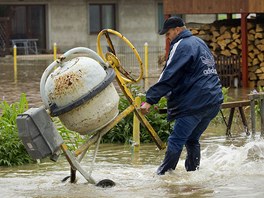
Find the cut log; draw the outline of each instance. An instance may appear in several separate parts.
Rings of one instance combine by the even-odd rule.
[[[231,32],[227,31],[225,31],[222,35],[223,38],[226,39],[231,39],[232,37],[232,36]]]
[[[264,72],[260,69],[257,69],[255,72],[256,74],[260,74]]]
[[[257,55],[261,52],[256,48],[254,48],[253,51],[254,54]]]
[[[249,44],[248,47],[248,52],[250,52],[254,50],[255,46],[253,44]]]
[[[255,39],[255,38],[254,34],[248,34],[248,40],[250,41],[254,41]]]
[[[256,32],[264,32],[264,28],[263,25],[257,24],[256,27]]]
[[[261,44],[262,44],[260,39],[255,39],[254,44],[255,46]]]
[[[236,33],[234,33],[233,35],[232,33],[232,38],[235,40],[239,38],[240,38],[240,34]]]
[[[253,72],[253,73],[260,67],[256,66],[249,66],[248,69],[249,72]]]
[[[263,34],[264,36],[264,33],[261,33],[259,32],[255,34],[255,39],[261,38],[260,39],[264,38]]]
[[[211,27],[210,28],[210,24],[204,24],[201,29],[208,31],[209,31]]]
[[[249,81],[248,84],[250,89],[254,89],[256,86],[256,82],[254,81]]]
[[[255,65],[259,65],[260,62],[258,58],[254,58],[252,63],[255,67]]]
[[[231,56],[231,54],[229,50],[222,50],[220,53],[225,56],[229,56],[227,57]]]
[[[239,39],[235,39],[235,42],[239,44],[241,44],[241,40]]]
[[[205,35],[207,33],[203,30],[200,30],[199,33],[199,35]]]
[[[238,55],[239,53],[238,49],[231,49],[230,52],[235,55]]]
[[[258,80],[257,82],[257,86],[260,87],[264,86],[264,80]]]
[[[255,29],[252,29],[247,33],[255,35],[256,32]]]
[[[252,59],[256,58],[255,57],[255,54],[252,52],[251,52],[247,54],[249,55],[248,56]]]
[[[208,42],[212,40],[211,39],[212,36],[208,34],[203,34],[205,35],[198,35],[201,39]]]
[[[235,27],[231,27],[230,31],[233,33],[237,33],[237,28]]]
[[[260,62],[263,62],[264,60],[264,54],[263,53],[259,53],[257,56]]]
[[[257,74],[257,76],[260,80],[264,80],[264,74]]]
[[[227,45],[227,44],[226,40],[220,40],[216,43],[221,47],[221,50],[224,50]]]
[[[250,71],[248,76],[250,80],[257,80],[257,77],[255,73],[251,72]]]
[[[213,49],[213,51],[216,51],[217,48],[219,48],[219,45],[216,43],[210,43],[210,45]]]
[[[264,67],[261,67],[260,65],[260,70],[261,70],[263,74],[264,72]]]
[[[232,41],[229,45],[228,43],[228,48],[232,50],[232,49],[236,48],[238,44],[237,43],[233,41],[233,43]]]
[[[264,45],[261,44],[256,46],[259,50],[263,52],[264,50]]]
[[[223,25],[223,26],[220,27],[220,34],[224,34],[226,32],[227,28],[227,27]]]
[[[211,33],[212,32],[217,30],[217,29],[213,24],[210,28]]]
[[[255,25],[252,23],[248,22],[247,25],[247,30],[249,30],[255,28]]]

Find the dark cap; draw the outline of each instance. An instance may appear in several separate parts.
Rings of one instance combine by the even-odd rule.
[[[180,17],[174,16],[172,17],[171,17],[165,20],[164,24],[163,25],[163,29],[158,33],[161,35],[165,34],[170,28],[181,27],[185,26],[184,25],[184,24],[183,20]]]

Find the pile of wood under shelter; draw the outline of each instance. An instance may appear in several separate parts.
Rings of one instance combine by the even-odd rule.
[[[215,57],[222,56],[230,57],[235,56],[241,56],[242,47],[241,36],[241,31],[240,20],[224,20],[220,21],[217,21],[211,24],[206,24],[199,27],[193,28],[189,27],[193,34],[203,39],[208,45],[215,56]],[[249,81],[250,87],[264,86],[264,23],[260,21],[250,19],[247,24],[248,36],[248,63]]]

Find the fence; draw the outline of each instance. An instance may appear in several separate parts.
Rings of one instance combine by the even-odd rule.
[[[239,55],[236,55],[228,57],[224,56],[220,56],[216,57],[216,66],[221,82],[224,87],[240,87],[241,85],[241,80],[242,78],[241,73],[241,69],[240,56]]]
[[[241,70],[240,57],[238,56],[224,57],[226,56],[219,56],[215,58],[216,62],[216,66],[221,82],[224,87],[240,87],[241,77]],[[165,51],[165,46],[148,46],[148,51],[147,55],[148,61],[148,75],[146,75],[146,71],[144,69],[144,76],[141,82],[142,87],[146,90],[149,86],[156,82],[163,68]],[[139,64],[133,51],[127,46],[115,46],[115,51],[117,56],[120,61],[122,66],[132,75],[137,76],[139,71]],[[145,62],[145,49],[144,45],[135,46],[144,64]],[[32,56],[20,56],[18,61],[23,62],[24,59],[26,64],[31,64],[27,60],[32,59]],[[104,53],[108,52],[107,45],[102,48]],[[96,51],[96,46],[90,46],[89,48]],[[38,56],[34,56],[34,60],[38,60]],[[148,81],[148,85],[144,84],[146,79]],[[46,56],[52,61],[53,59],[47,55]],[[39,55],[43,60],[44,55]],[[54,54],[53,57],[57,57],[57,54]]]

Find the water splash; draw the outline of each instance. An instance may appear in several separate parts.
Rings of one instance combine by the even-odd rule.
[[[141,145],[141,149],[138,156],[130,152],[130,145],[125,146],[121,145],[102,145],[98,152],[98,157],[95,164],[93,174],[96,181],[104,179],[112,179],[116,184],[115,188],[103,189],[90,184],[77,172],[77,178],[78,180],[76,184],[66,183],[59,182],[64,176],[69,174],[69,166],[66,161],[36,165],[20,167],[19,170],[13,169],[12,172],[6,170],[0,179],[0,188],[3,189],[1,196],[8,197],[18,192],[20,197],[82,197],[87,194],[91,197],[128,197],[132,195],[136,197],[207,197],[263,197],[264,193],[260,187],[264,182],[264,143],[262,139],[255,140],[247,139],[242,140],[242,145],[235,142],[228,142],[221,138],[217,139],[213,138],[202,142],[202,156],[200,170],[193,172],[186,172],[184,166],[185,153],[183,153],[176,170],[163,176],[156,175],[156,170],[164,156],[164,151],[155,150],[155,145]],[[89,171],[92,156],[87,156],[82,162],[83,168]],[[31,169],[36,171],[28,171]]]

